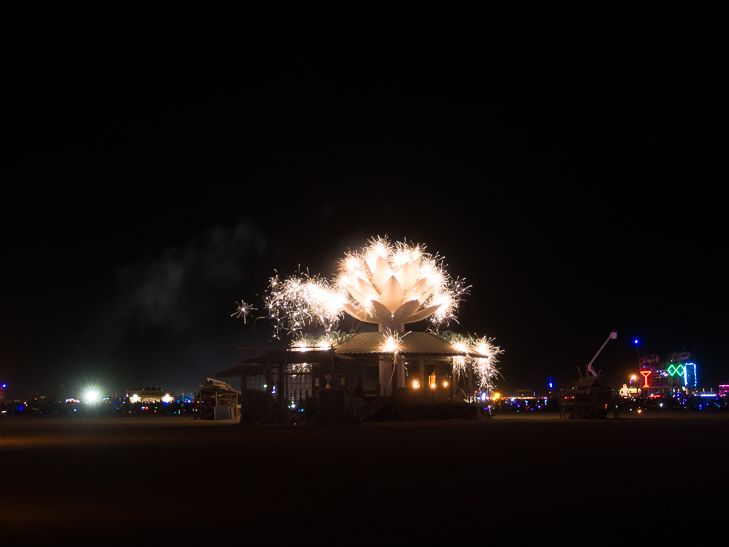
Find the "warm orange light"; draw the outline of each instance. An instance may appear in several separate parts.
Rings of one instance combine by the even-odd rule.
[[[415,390],[416,389],[420,388],[420,384],[419,381],[415,380],[412,382],[412,386]]]
[[[435,389],[436,387],[436,383],[434,382],[430,384],[431,389]]]
[[[444,381],[443,383],[443,387],[446,388],[447,388],[449,384],[448,381]]]

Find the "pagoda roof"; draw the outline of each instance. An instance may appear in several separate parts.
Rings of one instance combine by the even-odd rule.
[[[410,332],[402,335],[399,338],[401,349],[398,353],[408,355],[426,355],[449,356],[466,355],[461,351],[457,350],[449,343],[439,337],[427,332]],[[335,349],[335,354],[340,355],[384,354],[390,354],[390,352],[384,352],[380,349],[388,334],[380,332],[366,332],[357,334],[338,345]]]

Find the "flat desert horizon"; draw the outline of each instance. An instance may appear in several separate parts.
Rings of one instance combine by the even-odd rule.
[[[729,474],[729,415],[723,412],[652,413],[600,420],[560,420],[558,414],[496,416],[491,419],[384,423],[343,426],[241,426],[232,421],[196,421],[188,417],[97,416],[92,411],[80,416],[4,416],[0,448],[3,487],[0,520],[5,539],[93,542],[118,539],[134,542],[220,539],[283,541],[299,544],[392,545],[434,545],[464,540],[543,539],[579,533],[600,537],[669,538],[678,533],[713,534],[722,528]]]

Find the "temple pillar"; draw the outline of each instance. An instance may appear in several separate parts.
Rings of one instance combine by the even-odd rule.
[[[396,382],[399,387],[403,387],[405,382],[404,363],[402,359],[396,359],[396,355],[391,354],[387,355],[381,355],[379,358],[379,382],[382,386],[385,396],[391,395],[393,386]],[[400,333],[404,332],[404,323],[379,323],[378,328],[380,333],[395,332]],[[393,367],[397,362],[397,383],[393,375]]]

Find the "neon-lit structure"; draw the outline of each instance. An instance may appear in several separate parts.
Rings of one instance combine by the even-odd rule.
[[[677,352],[669,355],[666,365],[667,371],[671,376],[683,379],[683,385],[687,388],[697,388],[697,376],[696,363],[694,363],[692,354],[687,352]]]
[[[653,392],[690,391],[697,388],[697,366],[691,354],[687,352],[671,353],[664,363],[656,354],[645,354],[640,359],[640,374],[645,377],[645,382],[641,389]]]
[[[648,370],[644,370],[640,372],[644,377],[645,382],[643,388],[647,388],[650,387],[648,382],[648,378],[652,373],[652,371]]]

